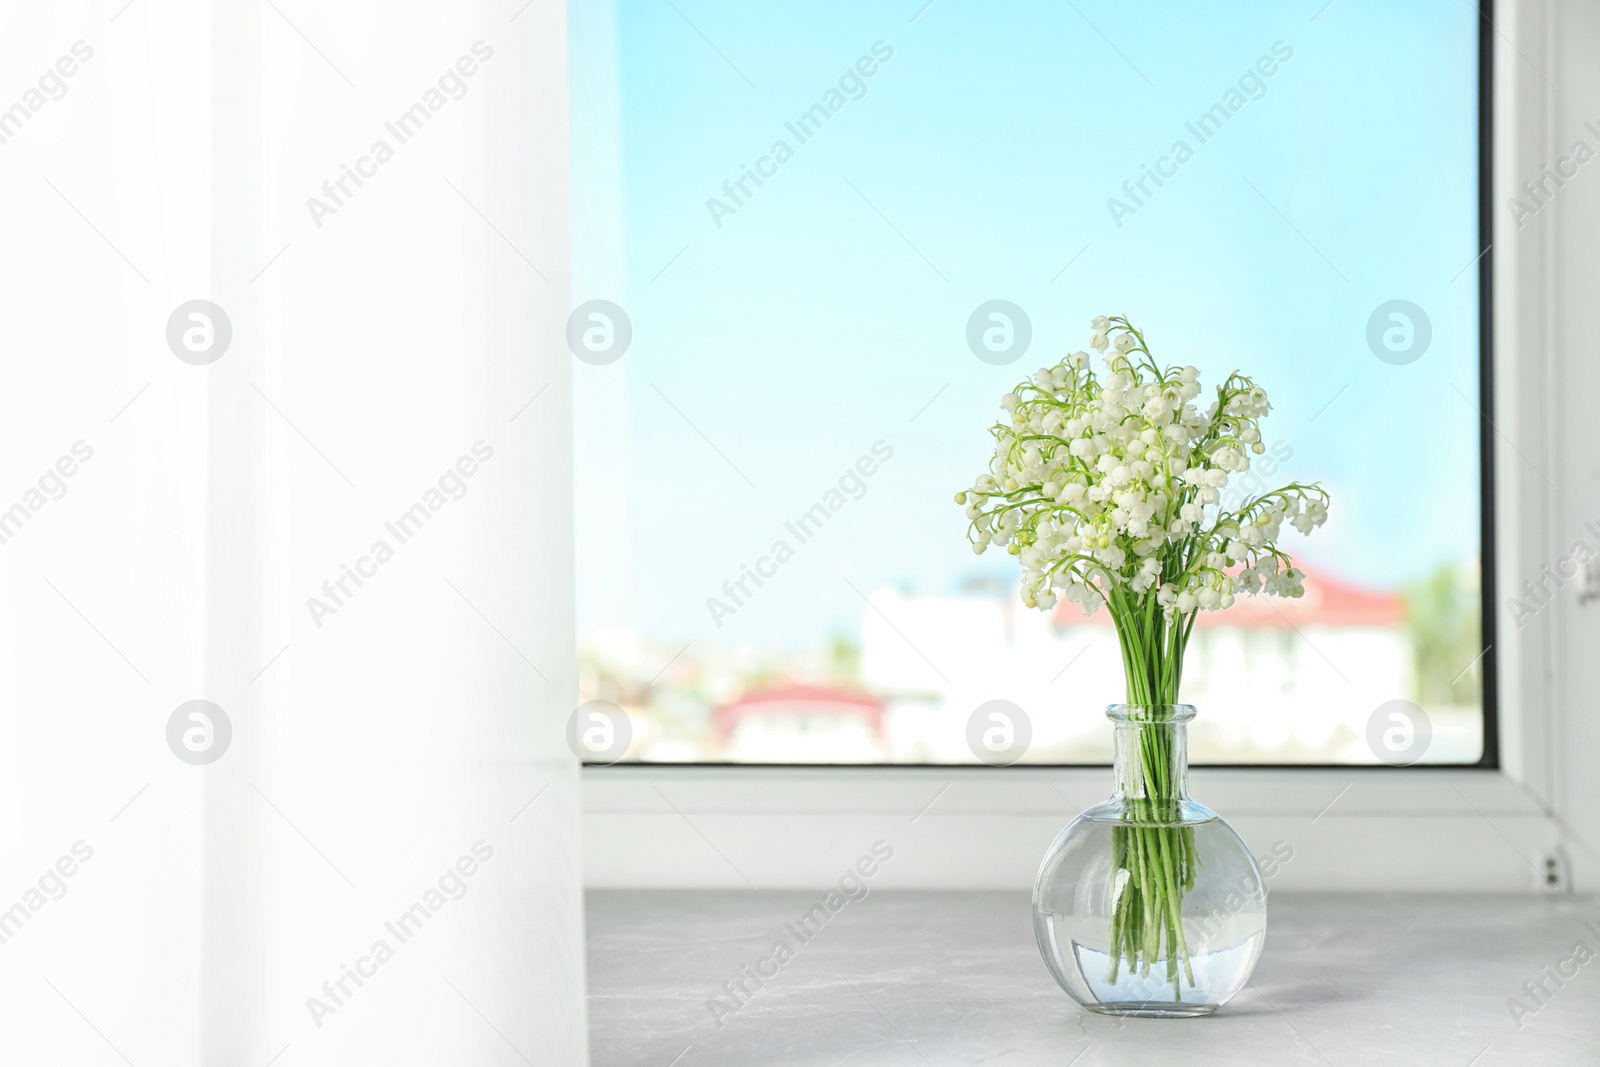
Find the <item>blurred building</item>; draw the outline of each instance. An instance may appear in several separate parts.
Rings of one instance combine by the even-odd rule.
[[[839,687],[788,683],[757,689],[717,709],[712,718],[721,759],[753,763],[860,763],[885,762],[889,756],[884,733],[884,701],[868,694]]]
[[[987,700],[1006,699],[1024,708],[1034,736],[1028,759],[1044,762],[1109,759],[1110,734],[1102,710],[1125,697],[1120,647],[1106,610],[1085,616],[1080,605],[1063,603],[1049,613],[1025,609],[1012,588],[1003,596],[915,597],[884,589],[875,593],[862,621],[863,682],[887,699],[887,740],[894,760],[967,760],[965,722],[972,711]],[[1413,656],[1398,594],[1361,588],[1327,573],[1311,573],[1302,599],[1243,597],[1228,611],[1200,614],[1190,641],[1181,694],[1201,712],[1190,731],[1192,758],[1231,762],[1372,761],[1364,742],[1367,718],[1380,703],[1413,694]]]
[[[1119,645],[1107,611],[1085,616],[1080,606],[1065,603],[1046,613],[1023,608],[1013,583],[990,581],[953,596],[926,596],[884,587],[873,592],[861,617],[860,646],[794,652],[710,642],[668,643],[620,630],[589,634],[580,668],[581,697],[611,699],[628,711],[634,731],[629,759],[659,762],[823,763],[973,763],[966,722],[979,705],[1000,698],[1022,707],[1032,736],[1025,762],[1106,762],[1112,737],[1103,708],[1125,698]],[[1199,615],[1186,656],[1181,696],[1200,711],[1189,732],[1193,761],[1228,763],[1373,763],[1365,728],[1375,708],[1389,700],[1416,698],[1414,631],[1399,593],[1360,587],[1328,572],[1310,571],[1302,599],[1243,597],[1229,610]],[[1476,702],[1426,704],[1434,729],[1429,761],[1472,762],[1481,750],[1481,712]]]

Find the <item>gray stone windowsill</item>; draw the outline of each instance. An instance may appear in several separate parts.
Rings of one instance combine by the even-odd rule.
[[[961,1065],[1092,1067],[1103,1065],[1446,1065],[1450,1067],[1600,1065],[1600,955],[1578,969],[1538,1007],[1522,988],[1570,958],[1578,942],[1600,954],[1600,899],[1585,897],[1273,894],[1267,946],[1249,988],[1213,1017],[1191,1020],[1121,1020],[1084,1013],[1055,985],[1035,952],[1028,897],[1023,893],[877,891],[846,906],[719,1027],[707,1001],[732,1003],[722,985],[771,952],[777,938],[800,944],[785,928],[822,895],[804,891],[591,891],[587,897],[589,1000],[592,1063],[597,1067],[803,1067]],[[1514,997],[1539,1010],[1515,1023],[1507,1002]]]

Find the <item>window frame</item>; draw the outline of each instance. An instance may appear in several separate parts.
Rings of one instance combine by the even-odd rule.
[[[1410,767],[1260,764],[1195,766],[1190,775],[1196,797],[1223,813],[1257,852],[1279,838],[1299,845],[1300,862],[1284,865],[1275,887],[1286,889],[1544,891],[1543,860],[1559,855],[1568,833],[1554,803],[1562,723],[1554,703],[1561,684],[1552,657],[1564,605],[1517,629],[1497,626],[1496,575],[1537,573],[1553,542],[1554,501],[1534,471],[1561,446],[1548,404],[1557,361],[1542,327],[1554,243],[1539,233],[1520,234],[1495,215],[1493,189],[1514,187],[1517,174],[1537,173],[1555,139],[1548,125],[1549,95],[1535,70],[1511,64],[1530,49],[1547,70],[1553,14],[1511,0],[1481,6],[1479,26],[1479,233],[1486,250],[1480,262],[1480,422],[1484,748],[1478,763]],[[907,863],[885,865],[881,885],[905,888],[1026,888],[1049,837],[1080,809],[1109,792],[1105,766],[790,765],[621,763],[583,768],[587,884],[594,887],[799,887],[825,883],[877,836],[906,844]],[[1509,356],[1519,373],[1496,377],[1495,353]],[[1497,449],[1495,437],[1508,434],[1522,449]],[[1503,34],[1521,37],[1521,53]]]
[[[1477,171],[1479,192],[1477,217],[1478,247],[1489,245],[1477,264],[1479,285],[1479,399],[1478,452],[1480,469],[1479,550],[1480,645],[1482,745],[1479,760],[1462,763],[1431,763],[1380,770],[1433,771],[1469,768],[1498,770],[1500,757],[1495,628],[1496,577],[1494,503],[1495,475],[1493,293],[1493,195],[1494,37],[1492,0],[1480,5],[1478,41],[1478,112]],[[604,765],[616,767],[713,769],[819,767],[855,770],[876,769],[899,771],[926,768],[943,769],[965,765],[885,762],[851,763],[809,763],[733,762],[708,760],[657,762],[633,760]],[[1288,769],[1343,768],[1353,765],[1324,763],[1210,762],[1192,764],[1215,769]],[[1053,769],[1108,767],[1109,763],[1029,763],[1026,767]],[[603,765],[585,765],[585,771]]]

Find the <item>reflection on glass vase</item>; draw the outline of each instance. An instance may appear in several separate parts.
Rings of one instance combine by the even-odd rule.
[[[1192,705],[1122,705],[1106,710],[1115,725],[1115,791],[1110,799],[1083,812],[1056,837],[1040,866],[1033,897],[1035,935],[1044,960],[1059,984],[1084,1007],[1097,1013],[1154,1017],[1186,1017],[1210,1014],[1245,987],[1266,937],[1266,895],[1260,869],[1240,837],[1221,817],[1188,797],[1186,723],[1196,715]]]

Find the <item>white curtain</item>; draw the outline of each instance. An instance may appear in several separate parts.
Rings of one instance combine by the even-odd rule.
[[[585,1057],[577,769],[563,733],[574,698],[571,573],[564,10],[560,2],[309,3],[304,0],[112,0],[0,8],[0,190],[6,208],[0,267],[0,709],[0,999],[0,1062],[38,1064],[581,1064]]]

